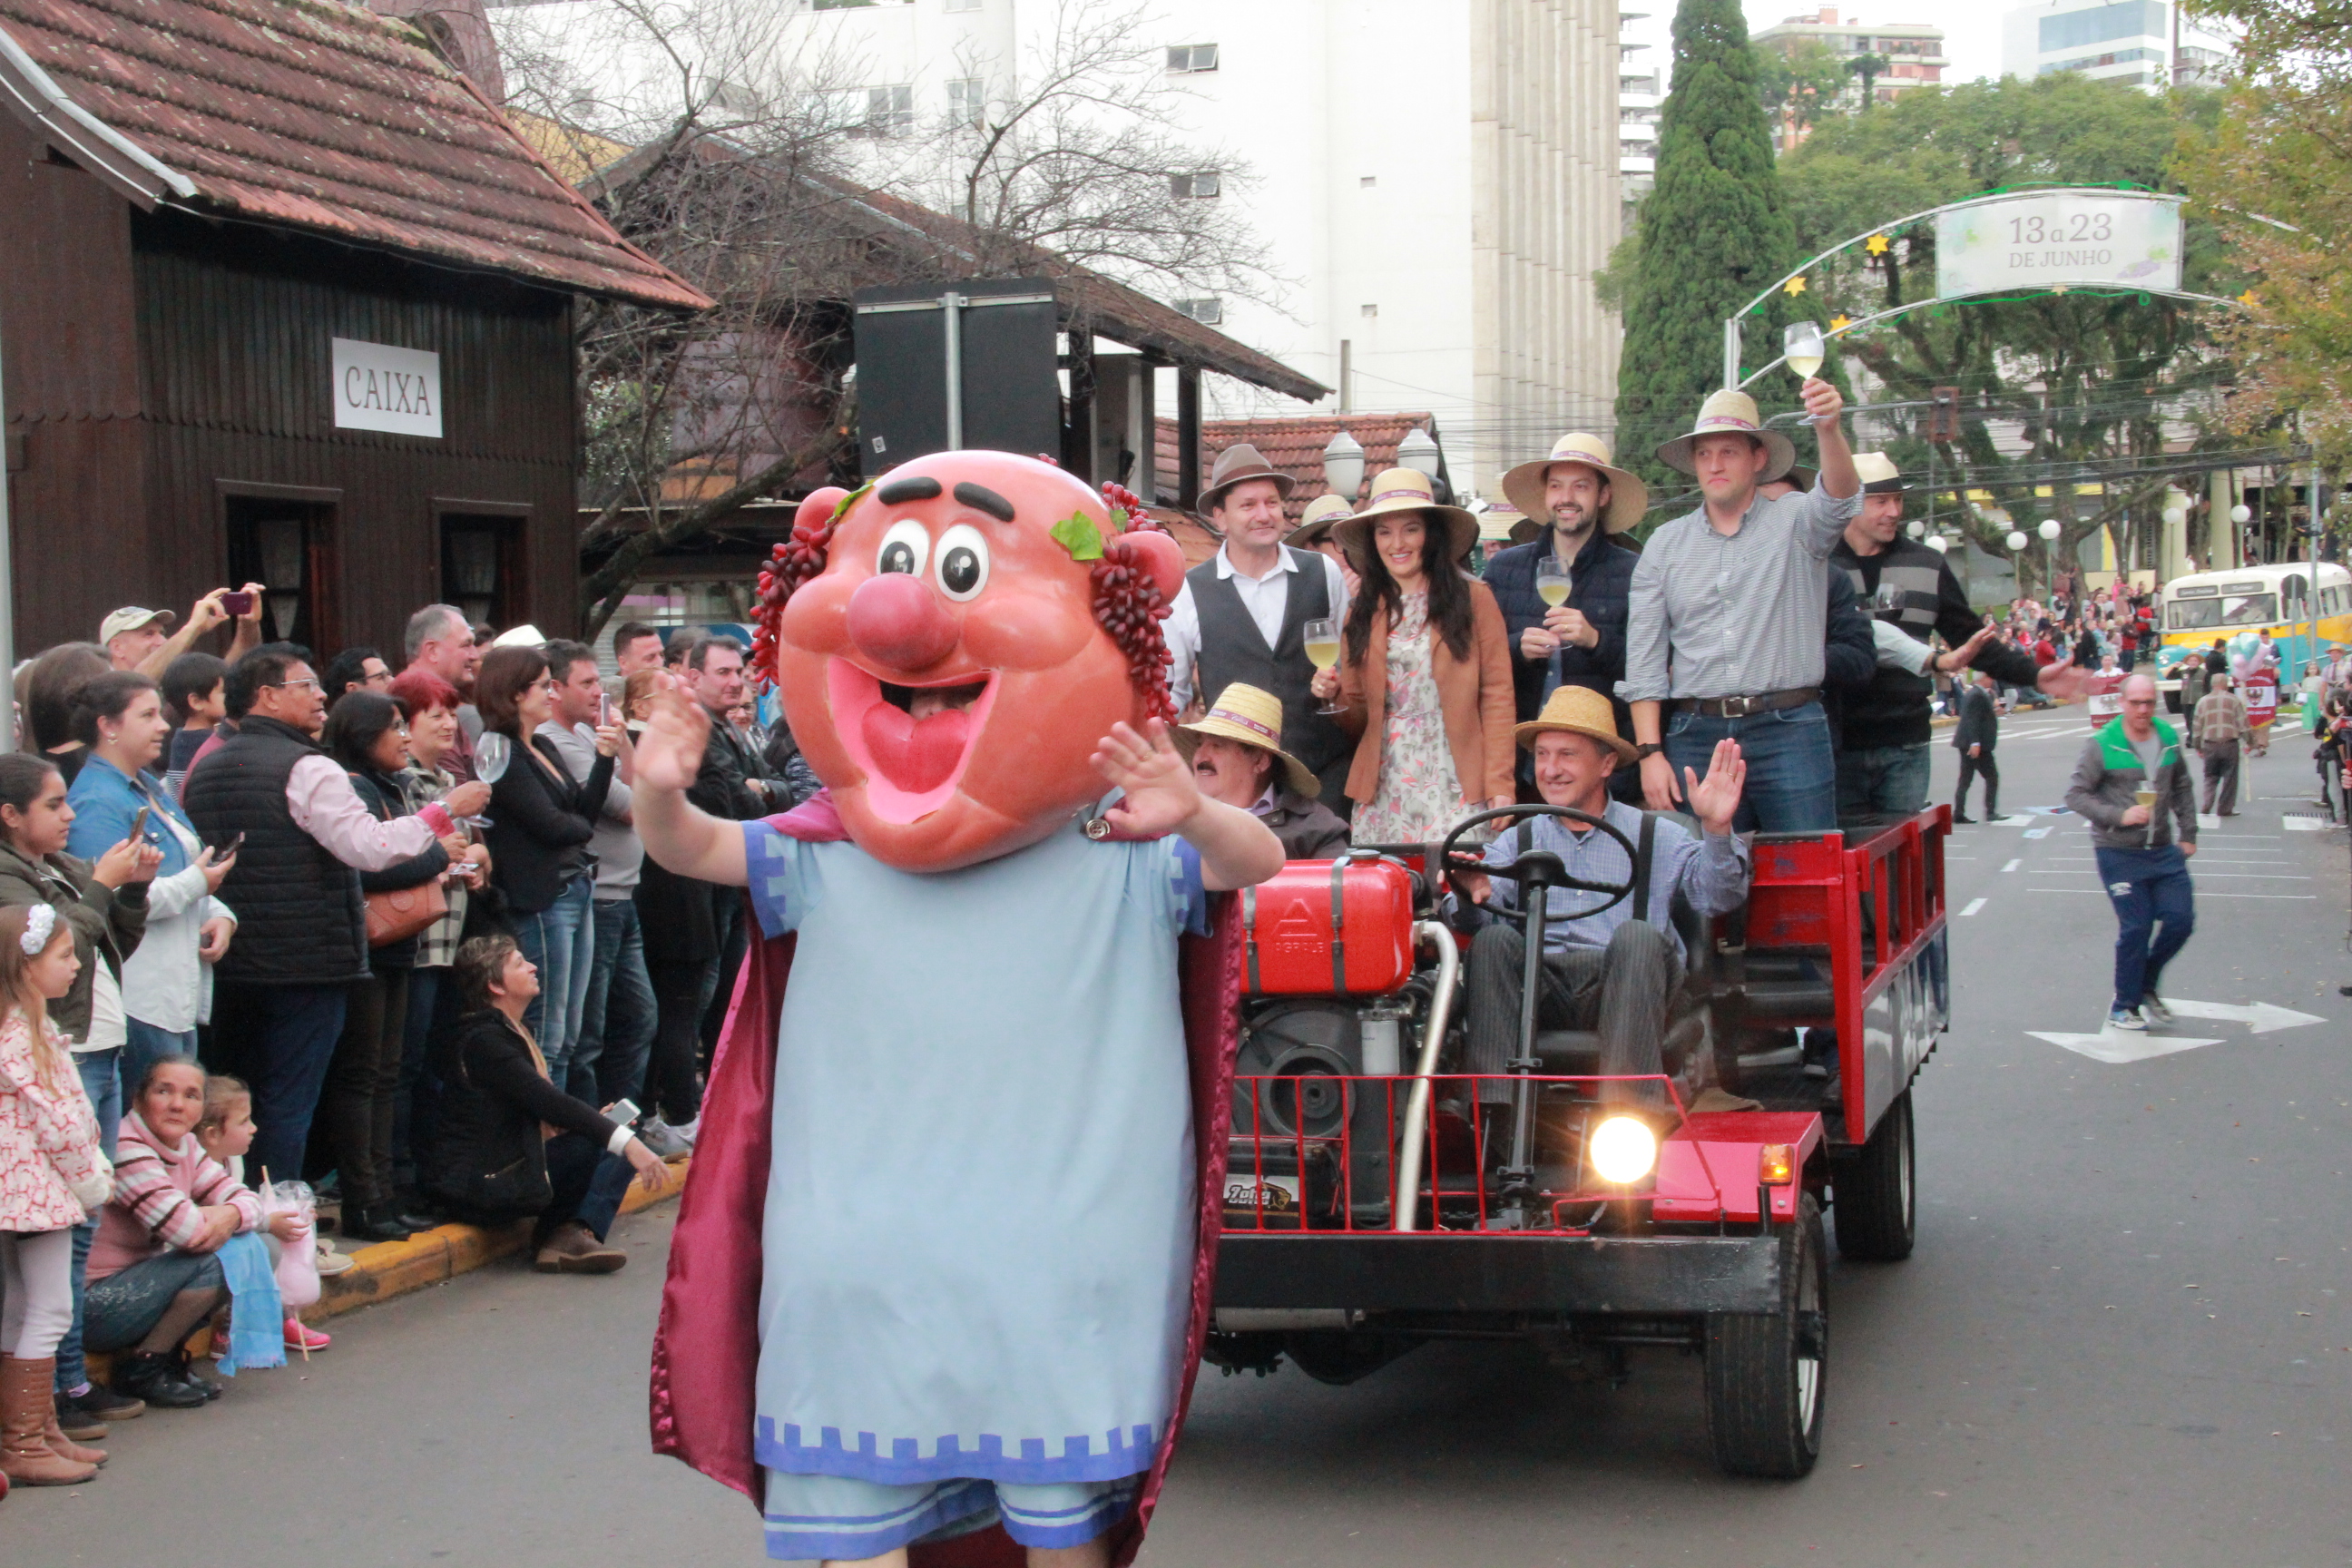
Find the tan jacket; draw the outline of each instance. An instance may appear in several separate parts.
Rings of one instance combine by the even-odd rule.
[[[1474,644],[1472,660],[1458,660],[1433,626],[1432,673],[1436,683],[1456,775],[1466,795],[1482,806],[1488,798],[1515,795],[1513,728],[1516,719],[1516,699],[1505,623],[1495,595],[1483,582],[1470,581]],[[1343,661],[1340,669],[1342,713],[1337,721],[1359,742],[1345,788],[1350,800],[1370,803],[1378,791],[1384,752],[1387,623],[1385,607],[1374,607],[1365,655],[1360,663]]]

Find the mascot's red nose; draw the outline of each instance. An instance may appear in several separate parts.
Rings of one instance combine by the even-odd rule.
[[[851,595],[847,614],[847,631],[861,653],[876,662],[911,673],[937,664],[955,647],[960,629],[922,581],[909,573],[882,573],[863,583]]]

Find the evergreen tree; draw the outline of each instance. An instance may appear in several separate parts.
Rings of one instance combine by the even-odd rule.
[[[1615,450],[1618,459],[1671,496],[1687,489],[1689,481],[1657,464],[1652,454],[1656,444],[1685,430],[1706,395],[1721,384],[1723,321],[1799,260],[1790,220],[1784,210],[1767,120],[1759,100],[1756,61],[1738,0],[1681,0],[1673,29],[1674,71],[1662,111],[1655,184],[1640,209],[1637,244],[1622,285],[1624,335],[1616,406]],[[1747,363],[1752,368],[1777,354],[1781,300],[1777,300],[1748,321]]]

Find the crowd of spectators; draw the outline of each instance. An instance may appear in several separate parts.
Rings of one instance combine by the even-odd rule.
[[[88,1481],[107,1456],[89,1445],[148,1408],[202,1409],[222,1392],[187,1347],[209,1322],[215,1357],[255,1342],[315,1353],[332,1342],[262,1288],[289,1247],[324,1276],[350,1268],[349,1245],[398,1241],[440,1223],[533,1220],[532,1261],[546,1273],[609,1273],[626,1260],[604,1239],[628,1184],[692,1150],[708,1056],[743,945],[733,897],[646,863],[630,818],[631,733],[662,684],[677,685],[711,710],[716,734],[700,792],[710,808],[740,818],[789,809],[818,787],[784,727],[752,721],[738,639],[618,626],[612,676],[586,644],[475,626],[452,605],[427,605],[408,619],[399,667],[372,646],[320,652],[260,637],[260,599],[209,593],[185,620],[132,605],[106,617],[96,640],[48,648],[17,669],[18,749],[0,756],[0,1483]],[[299,1180],[316,1194],[307,1213],[278,1201]]]

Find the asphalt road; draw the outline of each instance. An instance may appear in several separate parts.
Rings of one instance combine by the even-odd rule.
[[[2252,770],[2257,799],[2207,831],[2198,861],[2200,929],[2165,987],[2175,1000],[2273,1005],[2322,1019],[2253,1034],[2242,1020],[2183,1018],[2169,1033],[2214,1044],[2113,1066],[2030,1034],[2095,1034],[2105,1009],[2112,925],[2079,825],[2063,816],[1961,830],[1952,854],[1956,1023],[1919,1079],[1921,1241],[1908,1263],[1833,1267],[1827,1452],[1811,1479],[1789,1485],[1724,1480],[1707,1458],[1695,1362],[1655,1352],[1622,1390],[1569,1384],[1517,1348],[1429,1347],[1348,1389],[1299,1376],[1205,1378],[1145,1563],[1175,1565],[1475,1565],[2045,1563],[2306,1568],[2352,1562],[2352,1075],[2345,836],[2287,826],[2312,811],[2308,744],[2284,741]],[[642,1389],[667,1215],[624,1220],[632,1268],[608,1280],[545,1279],[506,1266],[336,1322],[337,1346],[306,1369],[241,1378],[209,1412],[155,1415],[121,1428],[114,1466],[90,1487],[16,1494],[0,1506],[0,1551],[12,1566],[219,1557],[249,1564],[753,1563],[761,1549],[749,1506],[645,1449]],[[2000,752],[2011,812],[2055,805],[2086,728],[2080,711],[2010,720]],[[1936,788],[1948,799],[1954,764],[1939,743]]]

